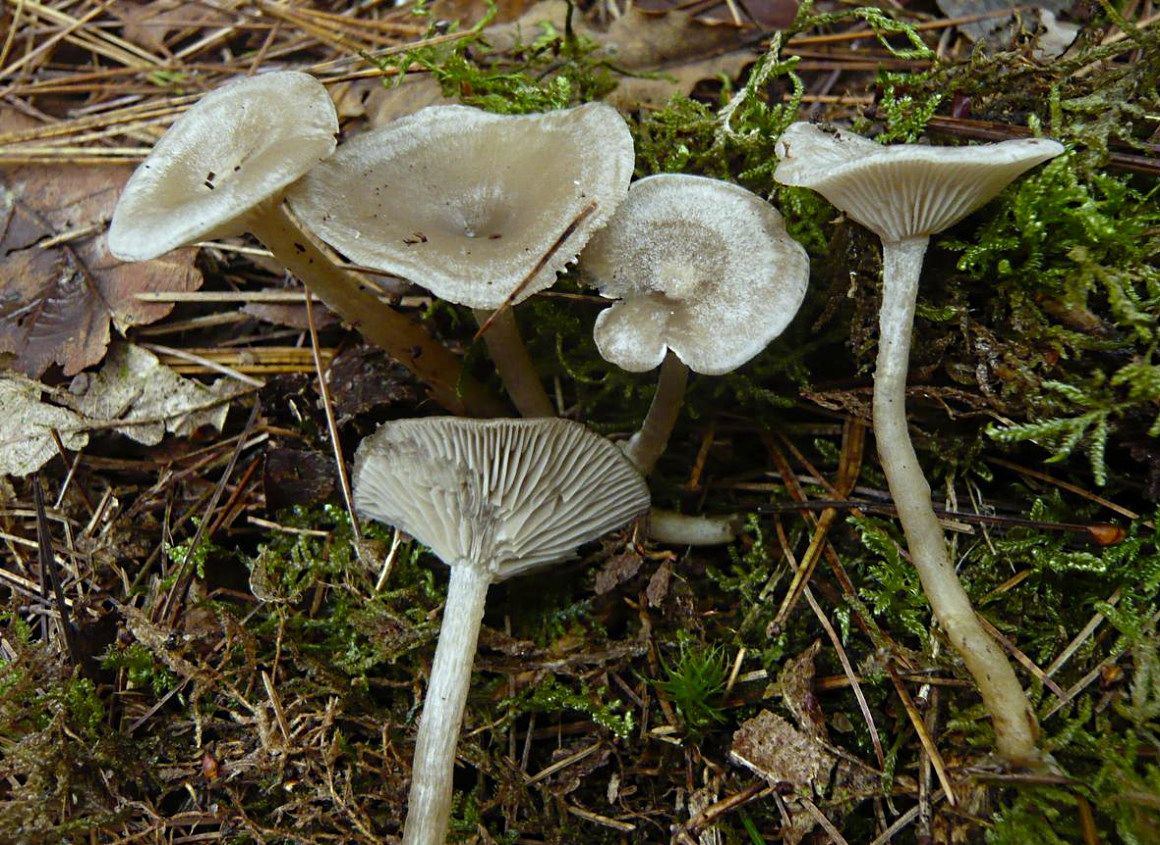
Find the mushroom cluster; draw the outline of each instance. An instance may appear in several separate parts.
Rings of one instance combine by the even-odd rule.
[[[147,260],[200,240],[251,233],[269,248],[275,258],[344,319],[430,386],[435,399],[448,410],[491,416],[503,412],[478,383],[464,376],[458,359],[423,327],[383,304],[375,294],[375,284],[337,266],[287,212],[282,200],[288,187],[334,153],[339,126],[335,108],[325,88],[313,76],[286,70],[235,81],[206,95],[174,123],[131,177],[120,198],[109,227],[108,243],[111,254],[125,261]]]
[[[290,189],[288,200],[295,213],[327,242],[359,263],[412,280],[446,301],[479,309],[481,322],[492,321],[483,337],[510,396],[523,416],[553,416],[553,408],[522,344],[513,315],[506,307],[493,319],[492,310],[517,303],[551,286],[596,230],[605,224],[627,191],[633,168],[633,143],[625,121],[611,105],[592,103],[575,108],[542,114],[502,116],[462,106],[433,106],[352,139]]]
[[[358,447],[353,473],[355,506],[360,514],[394,526],[424,543],[452,572],[416,745],[404,843],[442,843],[448,829],[455,750],[489,585],[567,559],[583,544],[640,516],[650,507],[646,476],[663,453],[680,411],[689,373],[724,375],[754,358],[790,324],[805,296],[809,261],[769,202],[733,184],[696,176],[664,174],[631,181],[635,155],[628,127],[614,108],[600,103],[538,115],[502,116],[460,106],[434,106],[338,145],[336,112],[322,84],[304,74],[285,71],[242,80],[207,95],[171,128],[128,183],[109,228],[109,249],[125,260],[144,260],[200,239],[251,233],[338,314],[427,382],[440,405],[454,413],[498,417],[507,411],[462,372],[461,360],[422,327],[381,303],[370,280],[339,265],[322,244],[357,263],[423,285],[439,298],[475,309],[494,363],[514,404],[526,420],[437,417],[388,422]],[[993,716],[999,750],[1009,761],[1035,758],[1036,724],[1022,689],[997,644],[981,627],[952,568],[907,429],[904,386],[916,292],[927,239],[983,204],[1023,171],[1062,151],[1057,143],[1038,139],[972,148],[886,147],[853,135],[795,123],[779,142],[778,181],[813,188],[882,238],[886,272],[873,411],[878,450],[911,552],[938,621],[970,669]],[[594,320],[595,343],[605,359],[633,373],[660,368],[656,394],[641,428],[623,450],[577,423],[558,418],[519,336],[513,306],[551,285],[578,258],[582,278],[613,303]],[[670,514],[680,538],[693,541],[704,528]],[[709,525],[715,542],[733,536],[727,526]]]

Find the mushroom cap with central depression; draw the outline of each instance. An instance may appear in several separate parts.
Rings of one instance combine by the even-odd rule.
[[[578,546],[621,526],[649,508],[649,493],[644,480],[618,447],[578,423],[562,419],[478,420],[450,417],[435,417],[388,422],[359,446],[354,466],[354,499],[358,513],[397,527],[429,547],[446,565],[488,566],[494,581],[573,556]]]
[[[459,105],[430,107],[345,142],[334,156],[294,187],[287,199],[298,217],[323,239],[355,262],[406,278],[446,300],[476,308],[497,308],[521,285],[515,303],[554,284],[557,273],[576,256],[594,231],[604,224],[625,195],[634,165],[633,143],[627,125],[617,111],[607,104],[591,103],[573,109],[530,115],[498,115]]]
[[[598,315],[593,334],[602,357],[630,372],[644,372],[660,365],[669,349],[694,372],[713,375],[731,372],[758,354],[789,325],[805,296],[809,274],[807,252],[787,234],[781,215],[766,201],[733,183],[691,175],[660,174],[636,181],[605,229],[596,234],[581,256],[581,273],[605,296],[620,300]]]
[[[151,260],[175,248],[208,238],[240,235],[246,230],[245,217],[264,201],[271,199],[334,151],[339,127],[334,105],[322,84],[309,74],[290,71],[267,73],[230,83],[204,96],[169,128],[128,181],[116,208],[107,234],[110,253],[125,261]]]
[[[877,234],[883,241],[896,242],[909,238],[929,236],[952,226],[999,194],[1012,180],[1030,168],[1061,154],[1064,146],[1050,139],[1028,138],[974,146],[940,147],[912,144],[885,146],[856,134],[800,122],[790,125],[777,142],[776,151],[780,160],[773,177],[782,184],[813,189],[853,219]]]

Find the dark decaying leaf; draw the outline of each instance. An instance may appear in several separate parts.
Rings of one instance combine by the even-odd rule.
[[[14,353],[13,368],[37,378],[55,362],[70,376],[100,361],[110,340],[110,320],[122,331],[131,326],[153,322],[169,314],[172,304],[140,302],[135,295],[143,292],[196,290],[203,280],[193,265],[194,249],[175,251],[157,260],[126,265],[108,254],[103,231],[130,171],[120,166],[70,167],[68,179],[47,167],[25,167],[6,173],[0,184],[0,352]],[[40,244],[76,232],[72,239],[46,247]]]
[[[412,405],[419,400],[413,376],[404,368],[390,359],[382,350],[372,346],[360,345],[345,350],[333,359],[327,371],[327,377],[337,421],[341,425],[362,414],[380,407],[401,404]]]
[[[621,584],[633,578],[639,571],[643,563],[643,556],[630,549],[609,559],[595,575],[594,589],[597,595],[602,595],[611,591]]]
[[[270,514],[295,505],[307,506],[328,500],[333,496],[337,488],[337,481],[333,457],[320,452],[283,448],[272,448],[266,452],[263,476],[263,483],[267,510]]]

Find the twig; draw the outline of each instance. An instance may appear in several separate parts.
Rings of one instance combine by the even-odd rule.
[[[362,560],[362,536],[354,505],[348,472],[342,452],[339,434],[329,390],[319,350],[318,336],[314,320],[312,298],[307,291],[303,297],[306,306],[307,322],[311,343],[311,348],[318,380],[319,392],[321,396],[341,488],[351,525],[353,546],[358,560]]]

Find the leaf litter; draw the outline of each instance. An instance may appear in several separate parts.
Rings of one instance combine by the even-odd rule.
[[[74,167],[65,179],[51,167],[28,167],[0,173],[0,344],[0,351],[13,354],[12,367],[33,378],[57,364],[65,375],[74,375],[102,360],[112,336],[111,327],[123,334],[129,327],[155,322],[171,312],[172,304],[143,302],[135,295],[148,292],[196,291],[203,279],[194,265],[195,249],[177,250],[156,261],[124,264],[110,255],[102,235],[130,170],[121,166]]]

